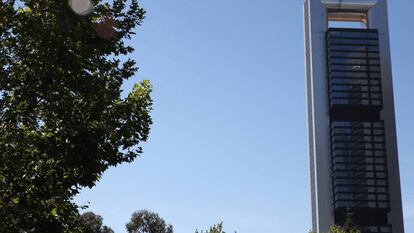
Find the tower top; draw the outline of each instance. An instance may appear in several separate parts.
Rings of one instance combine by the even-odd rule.
[[[341,10],[360,11],[367,11],[375,5],[377,4],[378,0],[321,0],[321,1],[327,9],[336,10]]]

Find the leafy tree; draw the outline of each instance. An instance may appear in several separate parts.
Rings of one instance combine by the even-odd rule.
[[[203,231],[199,232],[197,229],[195,233],[225,233],[225,231],[223,231],[223,224],[221,221],[221,223],[214,225],[211,227],[210,228],[208,231]]]
[[[171,225],[167,225],[165,221],[157,214],[149,211],[147,210],[142,210],[136,212],[132,214],[132,217],[130,221],[126,226],[128,233],[173,233],[173,226]]]
[[[142,23],[145,12],[138,4],[137,0],[115,0],[111,1],[93,0],[94,6],[89,13],[82,16],[76,14],[67,4],[80,0],[1,0],[0,5],[0,221],[0,232],[11,233],[23,233],[39,232],[46,233],[77,232],[78,208],[73,202],[73,197],[84,187],[93,187],[105,170],[120,163],[133,161],[142,151],[141,142],[146,141],[149,133],[151,122],[150,112],[152,103],[150,96],[151,86],[147,80],[136,85],[126,98],[121,98],[121,86],[123,81],[134,76],[137,69],[133,60],[126,58],[134,49],[124,43],[134,34],[133,29]]]
[[[83,233],[114,233],[114,231],[110,228],[106,226],[103,226],[103,220],[101,216],[97,215],[92,212],[86,212],[80,216],[80,220],[81,228]]]

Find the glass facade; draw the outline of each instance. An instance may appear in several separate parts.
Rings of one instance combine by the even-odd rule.
[[[378,109],[382,109],[381,80],[381,74],[379,54],[379,47],[378,34],[375,30],[337,29],[330,29],[327,33],[327,47],[329,86],[330,105],[333,112],[345,108],[364,109],[368,110],[371,108]]]
[[[331,125],[331,141],[333,181],[334,203],[335,208],[380,208],[389,209],[389,191],[387,173],[385,139],[383,122],[361,122],[339,121],[333,121]]]
[[[387,162],[387,150],[385,140],[385,133],[384,122],[380,120],[380,113],[383,108],[383,104],[378,34],[377,30],[361,29],[330,28],[326,34],[327,50],[328,84],[330,115],[330,130],[331,152],[332,186],[333,203],[335,215],[335,223],[340,225],[344,224],[347,212],[353,212],[353,221],[360,227],[363,233],[392,233],[392,228],[388,220],[388,213],[390,209],[390,198]]]

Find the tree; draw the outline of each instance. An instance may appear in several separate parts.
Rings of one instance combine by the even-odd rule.
[[[84,187],[93,187],[106,169],[124,162],[131,162],[142,152],[141,143],[147,140],[151,123],[150,113],[152,102],[150,97],[151,87],[149,81],[141,81],[125,98],[121,98],[121,86],[123,81],[134,76],[137,70],[134,60],[124,57],[135,50],[124,43],[134,34],[133,29],[140,24],[144,18],[145,11],[139,7],[137,0],[115,0],[111,1],[93,0],[94,7],[78,16],[69,6],[67,2],[83,6],[79,0],[62,1],[48,0],[1,0],[0,6],[0,193],[0,232],[40,232],[44,233],[75,232],[79,217],[78,208],[73,202],[73,197]]]
[[[197,229],[195,233],[225,233],[225,231],[223,231],[223,222],[220,223],[215,225],[214,225],[211,227],[210,228],[208,231],[203,231],[199,232]]]
[[[128,233],[173,233],[173,226],[171,225],[167,225],[165,221],[157,214],[146,210],[143,210],[133,213],[130,221],[126,226]]]
[[[97,215],[92,212],[87,212],[83,214],[80,217],[81,228],[83,233],[114,233],[114,231],[110,228],[106,226],[103,226],[103,219],[101,216]]]

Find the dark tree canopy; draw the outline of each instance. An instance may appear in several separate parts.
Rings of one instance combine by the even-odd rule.
[[[171,225],[167,225],[165,221],[157,214],[146,210],[142,210],[134,213],[133,214],[130,221],[126,226],[128,233],[173,233],[173,226]]]
[[[151,86],[148,81],[140,82],[125,98],[121,98],[121,86],[123,81],[134,76],[137,69],[134,61],[125,56],[132,52],[133,48],[125,44],[125,40],[130,39],[134,28],[142,22],[145,12],[138,4],[137,0],[115,0],[111,1],[93,0],[94,6],[89,14],[83,16],[76,14],[69,6],[67,0],[0,0],[0,7],[0,223],[0,232],[10,233],[23,232],[39,232],[44,233],[75,232],[78,208],[72,200],[82,187],[93,187],[105,170],[120,163],[133,161],[142,151],[140,143],[147,140],[151,122],[150,113],[152,102],[150,97]]]
[[[80,216],[80,222],[81,228],[83,233],[114,233],[114,231],[110,228],[106,226],[103,226],[103,219],[101,216],[97,215],[92,212],[86,212]]]

